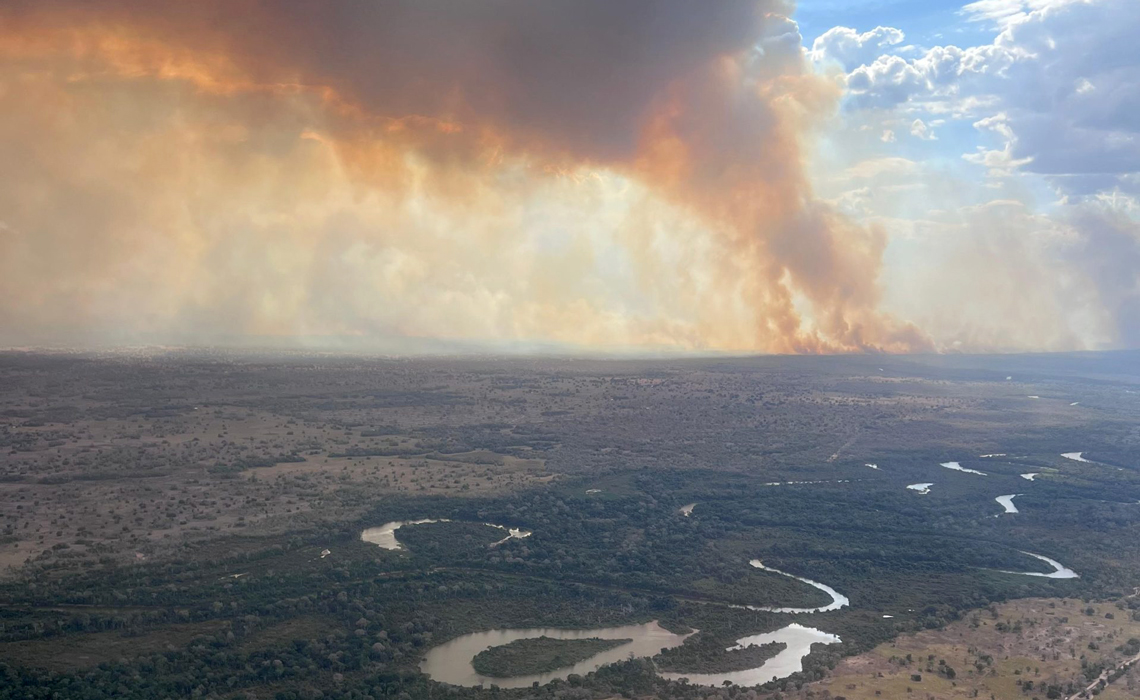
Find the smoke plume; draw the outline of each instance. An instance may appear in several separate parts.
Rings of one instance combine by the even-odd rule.
[[[699,3],[676,0],[486,0],[198,1],[194,2],[14,0],[0,11],[0,159],[8,170],[0,184],[0,342],[264,339],[427,339],[600,348],[805,352],[904,351],[929,347],[922,332],[879,311],[878,270],[886,241],[883,232],[853,224],[813,195],[802,168],[804,143],[837,105],[838,85],[809,71],[788,1]]]

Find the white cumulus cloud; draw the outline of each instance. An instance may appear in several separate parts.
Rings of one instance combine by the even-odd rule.
[[[902,43],[905,37],[903,32],[896,28],[879,26],[872,30],[862,33],[847,27],[833,27],[815,40],[809,55],[816,63],[836,62],[847,71],[873,61],[886,49]]]
[[[937,140],[937,136],[933,132],[931,127],[921,119],[916,119],[912,122],[910,131],[912,135],[921,140],[926,140],[928,141]]]
[[[992,43],[973,47],[939,46],[911,59],[888,53],[852,69],[847,78],[850,108],[938,112],[970,120],[997,147],[970,154],[970,159],[1008,171],[1015,168],[1047,176],[1065,191],[1082,194],[1118,185],[1123,175],[1140,172],[1140,42],[1135,39],[1140,30],[1140,3],[1136,0],[986,0],[968,5],[964,11],[971,17],[998,21],[1001,29]]]

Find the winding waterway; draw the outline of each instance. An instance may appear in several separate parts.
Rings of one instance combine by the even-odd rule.
[[[952,462],[941,463],[940,466],[951,470],[983,476],[987,476],[986,473],[976,470],[962,467],[957,461],[950,461]]]
[[[1054,568],[1054,571],[1049,573],[1030,572],[1008,571],[1002,571],[1002,573],[1014,574],[1055,579],[1070,579],[1079,578],[1079,574],[1055,560],[1043,555],[1035,554],[1030,552],[1022,551],[1021,553],[1045,562]]]
[[[605,665],[631,657],[652,657],[663,649],[679,646],[690,634],[674,634],[663,628],[655,621],[646,624],[594,629],[572,630],[552,628],[504,629],[473,633],[459,637],[429,650],[420,665],[421,670],[434,680],[459,686],[497,685],[503,688],[516,688],[527,687],[537,682],[541,685],[556,679],[564,679],[573,674],[585,675]],[[628,643],[606,650],[576,664],[546,673],[500,678],[481,675],[472,667],[472,659],[482,651],[518,640],[542,637],[575,641],[592,638],[611,639],[632,639]]]
[[[448,519],[422,519],[406,521],[392,521],[380,526],[366,529],[361,532],[360,539],[388,550],[400,550],[405,549],[396,537],[396,531],[405,526],[434,523],[441,523],[454,522]],[[491,523],[482,523],[483,525],[501,530],[506,533],[505,537],[488,545],[494,548],[512,539],[522,539],[530,536],[532,532]]]
[[[421,662],[420,669],[434,681],[467,687],[496,685],[502,688],[520,688],[566,678],[572,674],[585,675],[605,665],[633,657],[653,657],[663,649],[677,647],[695,632],[680,634],[670,633],[655,621],[641,625],[575,630],[543,628],[493,630],[468,634],[432,648]],[[599,653],[577,664],[545,673],[501,678],[481,675],[472,666],[472,659],[482,651],[518,640],[544,637],[557,639],[577,640],[593,638],[610,639],[632,639],[628,643]],[[802,661],[815,644],[833,644],[842,641],[838,636],[793,622],[781,629],[739,639],[726,652],[777,642],[787,645],[783,650],[757,667],[740,671],[720,673],[660,673],[662,677],[672,680],[686,678],[693,684],[720,687],[727,681],[744,686],[761,684],[802,671]]]
[[[742,638],[725,651],[732,651],[777,642],[787,644],[784,649],[758,667],[735,672],[703,674],[699,673],[660,673],[662,677],[672,680],[688,679],[690,683],[707,686],[720,686],[727,682],[742,686],[759,685],[803,671],[802,662],[815,644],[832,644],[841,642],[839,636],[794,623],[778,630]]]
[[[1013,498],[1014,498],[1022,494],[1010,494],[996,497],[995,500],[1005,509],[1004,512],[1008,514],[1020,513],[1018,509],[1013,503]]]
[[[572,674],[585,675],[605,665],[633,657],[653,657],[663,649],[679,646],[693,633],[681,634],[668,632],[655,621],[640,625],[574,630],[551,628],[505,629],[471,633],[437,646],[428,651],[420,665],[421,670],[435,681],[468,687],[497,685],[502,688],[520,688],[566,678]],[[599,653],[573,665],[545,673],[499,678],[480,675],[472,665],[473,658],[482,651],[518,640],[544,637],[575,640],[594,638],[609,639],[631,639],[628,643]],[[660,673],[662,677],[671,680],[687,679],[692,684],[718,687],[727,682],[741,686],[759,685],[803,671],[803,660],[816,644],[834,644],[842,641],[839,636],[793,622],[780,629],[738,639],[726,652],[777,642],[786,645],[778,654],[756,667],[739,671],[719,673]],[[837,610],[850,604],[849,599],[827,585],[765,566],[757,558],[749,562],[755,568],[792,578],[825,592],[833,599],[828,605],[814,608],[759,606],[729,606],[758,611],[792,614],[810,614]],[[1004,571],[1004,573],[1059,579],[1079,578],[1077,573],[1049,557],[1028,552],[1022,553],[1050,564],[1055,570],[1049,573]]]
[[[404,549],[395,536],[395,531],[404,526],[422,524],[442,522],[450,522],[447,520],[425,519],[405,521],[394,521],[386,523],[382,526],[365,529],[360,536],[361,540],[374,544],[388,550],[397,550]]]
[[[763,606],[739,606],[747,610],[793,614],[807,614],[832,611],[848,606],[850,602],[848,598],[829,586],[815,581],[763,565],[759,559],[752,559],[749,564],[755,568],[795,579],[824,592],[831,596],[832,600],[828,605],[814,608],[781,607]]]
[[[464,635],[431,649],[421,663],[421,670],[434,680],[461,686],[496,685],[503,688],[527,687],[536,682],[543,684],[555,679],[565,679],[571,674],[587,674],[607,664],[631,657],[653,657],[663,649],[678,646],[691,634],[673,634],[655,622],[639,625],[579,630],[547,628],[495,630]],[[522,639],[531,639],[543,636],[558,639],[632,639],[629,643],[599,653],[574,665],[545,673],[501,678],[483,676],[474,669],[471,659],[484,650]],[[757,667],[735,672],[707,674],[663,673],[663,677],[671,679],[688,678],[691,683],[718,687],[727,681],[741,685],[757,685],[801,671],[803,657],[810,653],[813,644],[835,644],[841,641],[838,636],[798,624],[792,623],[780,629],[739,639],[726,652],[778,641],[787,645],[783,650]],[[754,568],[795,579],[828,594],[833,599],[828,605],[812,608],[730,605],[734,608],[790,614],[809,614],[837,610],[850,604],[849,599],[827,585],[769,567],[754,559],[749,562]]]
[[[605,665],[633,657],[654,657],[663,649],[679,646],[695,632],[679,634],[668,631],[655,621],[639,625],[574,630],[550,628],[504,629],[467,634],[430,649],[420,664],[421,670],[434,681],[467,687],[496,685],[502,688],[520,688],[566,678],[571,674],[586,675]],[[742,686],[759,685],[803,671],[803,660],[816,644],[834,644],[843,641],[836,635],[795,622],[777,630],[740,638],[726,652],[778,642],[787,645],[777,654],[755,668],[723,673],[660,673],[663,678],[674,680],[686,679],[693,684],[719,687],[727,682]],[[575,664],[545,673],[500,678],[481,675],[473,668],[472,661],[481,651],[516,641],[539,637],[567,640],[599,639],[631,639],[626,643],[594,655]],[[828,585],[766,566],[758,558],[748,562],[756,569],[792,578],[826,593],[832,598],[828,605],[810,608],[734,605],[728,607],[775,613],[802,615],[834,611],[850,605],[849,599]],[[361,538],[387,549],[402,549],[394,534],[401,526],[448,521],[425,519],[410,521],[395,521],[361,532]],[[1049,557],[1029,552],[1021,553],[1048,563],[1054,570],[1048,573],[1009,571],[1003,573],[1058,579],[1079,578],[1077,573]],[[1018,512],[1011,500],[1019,494],[1010,494],[995,498],[1010,514]],[[508,538],[529,536],[529,532],[492,525],[508,532]],[[920,493],[928,493],[931,483],[907,486]],[[688,504],[679,511],[689,517],[695,504]]]

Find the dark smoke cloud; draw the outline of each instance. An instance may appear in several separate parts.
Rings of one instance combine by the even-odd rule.
[[[7,249],[15,275],[2,316],[15,326],[132,327],[131,303],[149,311],[150,327],[185,332],[403,335],[789,352],[904,350],[929,347],[922,333],[879,312],[878,274],[884,234],[854,225],[814,198],[801,169],[801,142],[834,107],[838,88],[806,70],[789,3],[778,0],[702,3],[677,0],[443,1],[103,2],[14,0],[0,10],[0,71],[6,91],[38,89],[31,106],[0,124],[2,154],[23,154],[36,191],[0,185],[0,253]],[[549,252],[546,230],[571,229],[574,218],[603,217],[613,187],[567,189],[566,179],[610,178],[609,172],[641,188],[619,204],[629,211],[601,241],[589,227]],[[106,162],[124,186],[112,187],[65,171],[68,160]],[[75,118],[49,120],[40,143],[27,122],[56,103]],[[42,258],[53,271],[45,281],[19,274],[24,258]],[[536,223],[533,212],[556,204],[563,218]],[[152,302],[135,293],[157,283]],[[441,234],[431,216],[453,222]],[[615,259],[630,271],[614,280]],[[517,275],[505,282],[494,274],[509,268]]]
[[[373,114],[396,118],[414,114],[489,125],[566,148],[581,158],[619,159],[633,156],[646,113],[671,82],[719,56],[747,50],[776,13],[787,14],[790,8],[778,0],[697,3],[681,0],[553,1],[354,0],[318,3],[312,0],[156,2],[137,0],[31,2],[10,6],[8,16],[16,32],[95,26],[127,32],[207,55],[226,56],[252,82],[268,84],[289,82],[332,87]]]

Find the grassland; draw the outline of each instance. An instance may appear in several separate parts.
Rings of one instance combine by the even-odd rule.
[[[0,698],[44,697],[83,689],[91,697],[177,697],[194,691],[217,697],[402,697],[435,700],[441,691],[417,670],[425,649],[464,633],[506,626],[582,628],[653,621],[702,631],[657,661],[683,672],[716,671],[757,663],[774,648],[725,653],[736,639],[802,620],[844,639],[812,652],[802,673],[763,692],[865,697],[958,697],[1046,697],[1051,688],[1066,694],[1128,656],[1140,567],[1140,357],[1124,353],[1067,357],[781,358],[661,361],[421,360],[158,354],[94,356],[5,353],[0,362],[0,568]],[[573,693],[589,700],[627,693],[688,700],[726,693],[655,680],[652,666],[630,662],[582,680]],[[832,586],[851,599],[848,608],[805,618],[731,608],[729,604],[810,607],[829,597],[797,580],[748,567],[751,559]],[[402,550],[390,551],[359,541],[360,530],[389,521],[421,518],[453,520],[401,530]],[[1049,570],[1023,551],[1047,554],[1080,572],[1080,579],[1058,580],[1007,573]],[[1100,693],[1109,698],[1136,690],[1131,669]],[[534,535],[488,547],[503,535],[486,522],[527,529]],[[993,497],[1017,492],[1018,514],[1003,516]],[[448,689],[453,700],[483,700],[490,690]],[[952,460],[987,476],[949,471],[937,465]],[[925,497],[905,488],[917,481],[935,483]],[[1081,450],[1089,463],[1060,457]]]
[[[793,698],[817,697],[824,691],[853,700],[912,697],[942,700],[953,698],[1069,698],[1094,685],[1103,670],[1116,668],[1140,652],[1140,615],[1135,620],[1125,601],[1087,603],[1078,599],[1033,599],[1012,601],[968,614],[965,618],[942,629],[905,634],[866,653],[842,660],[827,678]],[[1134,698],[1140,695],[1140,669],[1133,667],[1099,693],[1100,698]]]

